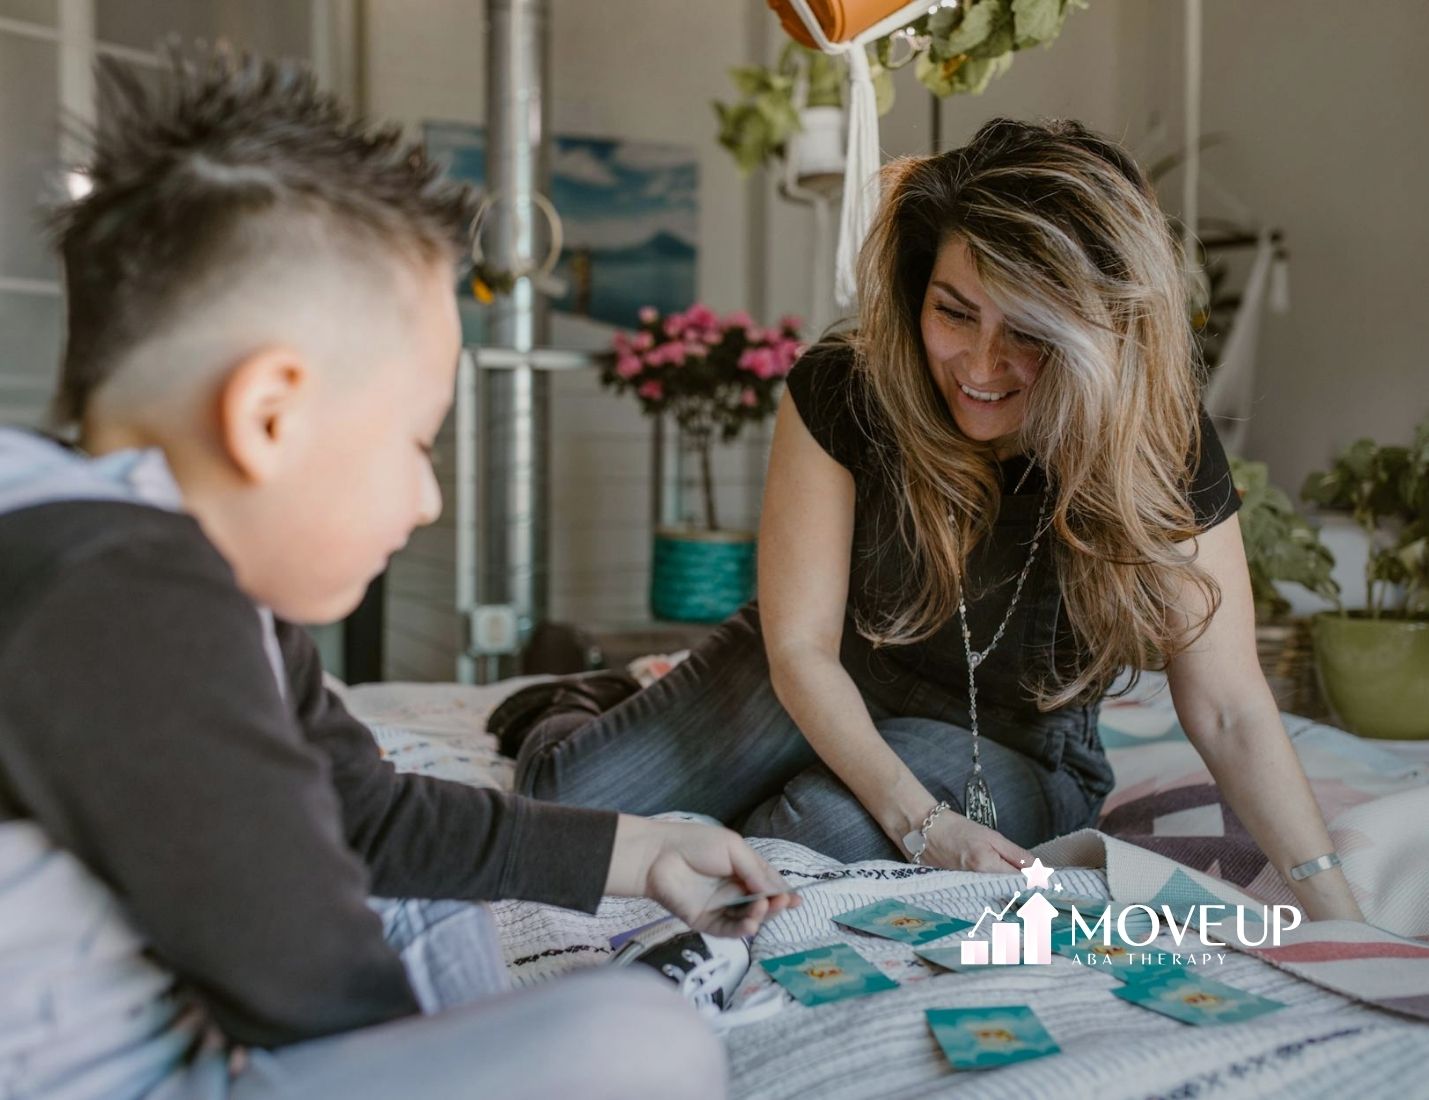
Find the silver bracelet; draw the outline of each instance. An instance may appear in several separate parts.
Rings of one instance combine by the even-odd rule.
[[[1341,861],[1337,853],[1332,852],[1289,868],[1289,877],[1294,880],[1301,880],[1340,865]]]
[[[927,834],[937,816],[947,810],[951,809],[951,805],[945,801],[940,801],[932,809],[924,820],[920,828],[909,832],[903,839],[904,845],[910,854],[913,865],[921,866],[921,859],[928,845]]]

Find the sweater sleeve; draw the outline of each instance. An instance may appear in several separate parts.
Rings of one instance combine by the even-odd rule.
[[[347,843],[363,857],[371,871],[373,892],[383,896],[447,897],[472,900],[523,899],[592,912],[599,906],[612,855],[617,818],[615,812],[544,803],[498,791],[399,771],[382,758],[372,735],[323,684],[320,657],[305,630],[280,622],[278,632],[299,719],[306,736],[330,761],[332,780],[340,798]]]
[[[305,743],[282,698],[265,652],[258,615],[210,547],[196,557],[191,538],[129,541],[70,566],[30,602],[0,655],[0,763],[10,800],[111,887],[159,958],[195,989],[225,1032],[239,1043],[274,1046],[389,1021],[419,1011],[400,960],[384,941],[380,919],[367,905],[367,872],[343,841],[340,810],[324,758]]]

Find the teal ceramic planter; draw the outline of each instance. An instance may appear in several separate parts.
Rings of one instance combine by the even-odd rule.
[[[651,611],[657,619],[684,622],[713,623],[725,620],[754,595],[755,583],[756,539],[752,532],[713,531],[692,531],[659,527],[654,536],[650,597]]]
[[[1346,728],[1364,737],[1390,739],[1429,739],[1429,619],[1386,617],[1374,620],[1357,611],[1345,616],[1328,611],[1313,617],[1312,628],[1317,670],[1323,694]]]

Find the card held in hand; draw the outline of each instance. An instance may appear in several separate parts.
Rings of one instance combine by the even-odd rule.
[[[895,899],[886,899],[833,917],[834,922],[853,929],[916,946],[925,944],[973,926],[973,922],[941,914]]]
[[[976,1070],[996,1067],[1058,1053],[1060,1048],[1040,1022],[1031,1008],[1024,1005],[1006,1005],[948,1009],[928,1009],[926,1016],[933,1034],[951,1065],[958,1070]]]
[[[765,960],[761,964],[771,977],[803,1004],[811,1007],[898,988],[898,983],[885,975],[846,944],[839,943]]]

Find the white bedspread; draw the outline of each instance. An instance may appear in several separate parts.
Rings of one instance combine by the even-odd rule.
[[[774,1012],[727,1031],[734,1097],[903,1098],[947,1094],[971,1097],[1394,1097],[1429,1096],[1429,947],[1412,938],[1429,930],[1413,926],[1429,908],[1429,875],[1407,874],[1395,851],[1420,858],[1429,847],[1429,813],[1404,814],[1409,801],[1423,811],[1429,792],[1428,746],[1407,746],[1393,756],[1405,765],[1398,771],[1374,763],[1384,750],[1286,716],[1311,777],[1336,764],[1361,794],[1331,807],[1316,787],[1332,826],[1373,856],[1345,869],[1370,921],[1389,917],[1388,930],[1322,921],[1260,958],[1234,950],[1204,975],[1281,1002],[1288,1007],[1248,1023],[1202,1029],[1179,1023],[1113,997],[1116,979],[1062,957],[1043,967],[994,968],[972,975],[938,973],[915,959],[910,948],[836,927],[831,916],[884,897],[913,898],[926,907],[975,920],[984,906],[1023,886],[1022,877],[920,870],[892,862],[841,866],[796,844],[758,839],[754,844],[795,883],[849,869],[850,878],[805,894],[804,906],[766,924],[754,946],[759,959],[844,940],[900,983],[898,990],[811,1009],[783,999]],[[348,690],[348,699],[399,767],[474,783],[509,786],[510,769],[484,731],[485,714],[516,685],[481,688],[446,685],[371,685]],[[1086,829],[1036,848],[1068,891],[1129,903],[1198,898],[1255,901],[1245,891],[1135,844]],[[608,898],[594,917],[527,903],[497,904],[509,966],[517,984],[527,984],[607,959],[609,936],[652,920],[661,910],[647,901]],[[1029,1004],[1063,1049],[1060,1055],[980,1073],[953,1074],[922,1021],[924,1008],[1008,1004]],[[1110,749],[1119,780],[1109,810],[1162,790],[1157,775],[1180,774],[1199,759],[1165,727],[1165,707],[1149,695],[1113,717],[1128,736]],[[765,1000],[769,980],[757,965],[736,995],[735,1008]],[[1396,998],[1405,1011],[1389,1012],[1371,1002]],[[1169,932],[1147,950],[1175,950]]]

